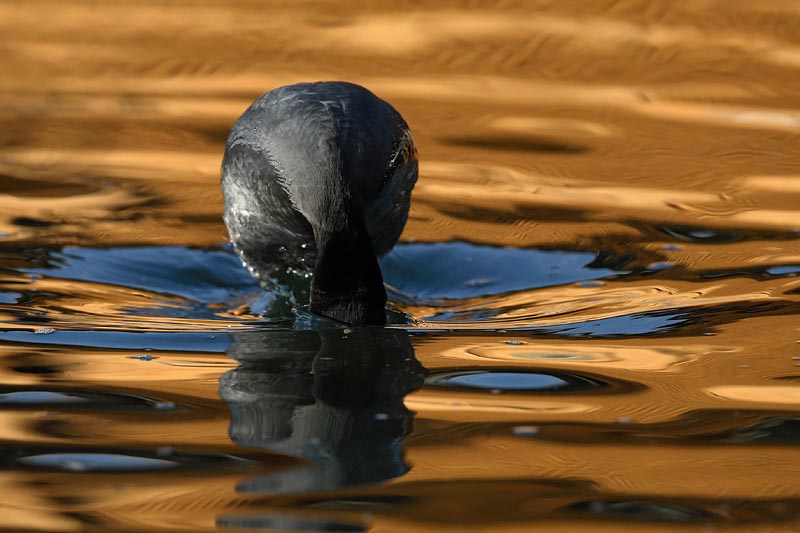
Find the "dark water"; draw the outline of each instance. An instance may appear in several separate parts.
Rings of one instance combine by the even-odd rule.
[[[241,531],[797,531],[800,524],[800,33],[800,9],[795,1],[453,2],[279,3],[238,1],[114,2],[0,2],[0,531],[96,532]],[[226,243],[218,170],[228,127],[257,95],[279,84],[341,78],[363,84],[393,103],[410,123],[420,152],[420,178],[402,242],[382,261],[391,307],[389,328],[345,328],[307,314],[290,293],[264,293]]]

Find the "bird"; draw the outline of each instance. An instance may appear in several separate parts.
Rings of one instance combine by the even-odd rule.
[[[280,271],[290,270],[312,274],[308,310],[347,325],[385,325],[386,292],[378,258],[393,248],[407,222],[412,190],[418,178],[418,156],[408,124],[394,107],[363,87],[346,81],[297,83],[266,91],[236,120],[228,137],[221,168],[221,183],[225,204],[224,220],[234,247],[247,269],[264,283]]]

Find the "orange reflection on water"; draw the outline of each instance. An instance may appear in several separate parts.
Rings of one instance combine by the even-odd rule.
[[[250,3],[50,2],[35,0],[0,4],[0,409],[0,527],[17,531],[232,531],[299,530],[408,531],[794,531],[800,527],[797,480],[800,277],[800,76],[800,14],[794,2],[493,2]],[[403,242],[467,244],[591,255],[571,283],[548,282],[547,274],[506,290],[501,274],[480,271],[466,260],[452,268],[477,273],[462,286],[420,275],[407,293],[392,293],[392,306],[414,319],[389,331],[407,334],[406,375],[381,375],[382,390],[416,413],[394,421],[392,443],[405,442],[405,463],[372,484],[283,495],[275,478],[315,458],[297,435],[320,433],[329,463],[346,471],[353,445],[365,461],[398,460],[372,424],[392,419],[388,410],[361,411],[330,401],[326,371],[369,399],[337,361],[362,349],[352,338],[312,337],[266,315],[265,291],[243,279],[235,257],[226,251],[218,168],[230,125],[258,94],[278,85],[317,79],[343,79],[363,84],[398,107],[411,126],[420,155],[420,176]],[[174,462],[164,470],[114,469],[132,459]],[[529,390],[491,386],[503,373],[527,376]],[[75,455],[55,468],[23,462],[48,453]],[[91,471],[91,458],[79,454],[113,454],[114,468]],[[490,384],[471,388],[447,378],[480,374]],[[261,367],[237,374],[242,356],[262,355]],[[354,444],[345,439],[349,427],[362,427],[373,438]],[[528,280],[538,265],[521,264],[504,271]],[[427,381],[403,400],[413,378]],[[442,288],[443,297],[423,297],[429,287]],[[326,346],[350,346],[336,359]]]

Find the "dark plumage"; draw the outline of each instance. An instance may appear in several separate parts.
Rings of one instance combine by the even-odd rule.
[[[301,83],[275,89],[259,97],[234,125],[229,136],[222,165],[222,187],[226,205],[225,221],[234,245],[251,272],[265,281],[278,269],[313,270],[310,303],[311,311],[350,324],[384,324],[386,295],[377,258],[394,246],[407,220],[411,191],[417,179],[417,156],[407,124],[396,110],[361,86],[342,82]]]

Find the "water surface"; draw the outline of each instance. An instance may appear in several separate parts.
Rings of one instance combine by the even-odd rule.
[[[294,531],[794,531],[800,528],[800,335],[800,10],[792,1],[741,2],[454,2],[284,3],[246,1],[71,3],[36,0],[0,3],[0,492],[0,530],[41,532]],[[392,311],[387,329],[343,328],[308,315],[288,294],[264,293],[227,244],[218,170],[228,128],[261,92],[284,83],[339,78],[363,84],[396,106],[411,125],[420,154],[420,177],[402,242],[382,260]]]

